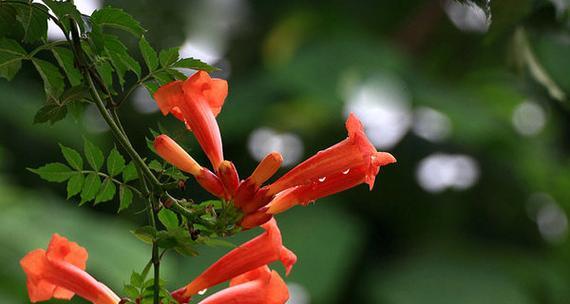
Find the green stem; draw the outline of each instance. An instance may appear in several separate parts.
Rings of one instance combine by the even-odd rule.
[[[127,137],[126,137],[109,112],[106,108],[94,84],[90,71],[87,71],[83,73],[86,80],[91,94],[99,111],[108,125],[109,125],[115,136],[123,148],[135,162],[137,166],[141,169],[143,173],[149,180],[154,188],[161,189],[161,184],[151,171],[139,154],[135,151]]]
[[[153,239],[152,246],[152,261],[154,273],[153,280],[153,286],[154,292],[153,297],[154,295],[153,302],[155,304],[160,304],[160,296],[159,298],[160,290],[160,258],[158,245],[156,239]],[[154,198],[150,198],[147,200],[148,204],[148,215],[151,226],[156,230],[155,210],[153,202]]]

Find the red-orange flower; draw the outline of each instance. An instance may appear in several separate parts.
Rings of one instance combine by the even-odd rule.
[[[218,176],[213,173],[208,169],[201,166],[181,147],[173,140],[166,135],[158,135],[154,141],[154,147],[158,155],[160,156],[169,163],[183,171],[192,174],[201,186],[210,193],[218,197],[224,197],[225,193],[224,186]]]
[[[335,145],[319,152],[295,167],[272,184],[261,188],[252,187],[247,184],[240,185],[236,198],[246,197],[238,202],[238,206],[244,211],[245,215],[240,224],[245,228],[251,228],[270,219],[272,215],[282,212],[295,205],[305,205],[319,198],[343,191],[363,183],[367,183],[371,190],[380,167],[397,161],[391,154],[377,151],[367,138],[361,123],[355,115],[351,113],[345,125],[348,131],[348,137]],[[247,186],[255,190],[239,192],[242,189],[247,190]]]
[[[23,258],[21,259],[20,264],[27,276],[27,285],[29,297],[31,302],[45,301],[52,298],[69,300],[76,294],[85,299],[95,304],[119,304],[120,298],[104,285],[85,272],[86,262],[88,255],[87,251],[76,243],[68,241],[67,239],[56,234],[54,234],[49,244],[47,251],[43,249],[37,249],[30,252]]]
[[[280,231],[275,220],[273,219],[262,225],[264,233],[234,249],[222,257],[191,282],[184,287],[174,292],[173,295],[180,303],[185,303],[194,295],[201,291],[250,271],[278,260],[285,266],[287,275],[297,259],[294,253],[282,245],[282,240]]]
[[[199,143],[211,162],[216,171],[224,158],[223,154],[221,137],[218,125],[215,118],[219,113],[227,95],[228,89],[227,82],[221,79],[211,78],[205,71],[199,71],[184,81],[175,81],[161,87],[155,92],[154,97],[160,109],[164,115],[171,113],[177,118],[185,122],[188,129],[192,130]]]
[[[329,176],[343,172],[352,168],[364,168],[363,175],[364,180],[372,190],[375,178],[380,167],[397,161],[391,154],[384,152],[378,152],[368,139],[361,123],[352,112],[347,120],[346,125],[348,133],[348,138],[327,149],[320,151],[316,154],[295,167],[272,184],[267,186],[269,195],[276,194],[284,190],[295,186],[312,183],[319,179],[327,178]]]
[[[230,287],[222,290],[208,297],[198,304],[224,304],[228,303],[239,304],[284,304],[289,298],[289,292],[285,283],[276,271],[271,271],[267,265],[265,265],[243,274],[234,278],[230,282]]]

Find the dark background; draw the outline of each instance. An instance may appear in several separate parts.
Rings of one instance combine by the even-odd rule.
[[[351,110],[363,120],[369,136],[379,150],[390,151],[399,163],[382,168],[371,193],[364,185],[322,200],[306,208],[298,207],[278,216],[285,244],[298,254],[299,261],[288,278],[293,303],[384,303],[388,304],[437,303],[567,303],[570,296],[570,252],[567,212],[570,208],[570,109],[567,95],[570,91],[570,44],[568,3],[563,0],[510,0],[459,4],[451,1],[143,1],[105,1],[130,13],[148,30],[146,37],[157,49],[182,45],[185,55],[197,57],[223,69],[215,75],[229,80],[229,97],[218,119],[222,133],[226,158],[232,160],[245,177],[256,165],[260,155],[277,148],[284,154],[287,168],[346,137],[343,121]],[[89,249],[88,271],[120,293],[132,270],[142,270],[151,250],[128,232],[144,223],[143,204],[138,202],[117,217],[117,201],[91,207],[78,207],[75,199],[65,200],[65,186],[44,182],[25,168],[62,160],[57,142],[80,150],[83,133],[108,151],[113,145],[111,135],[94,109],[88,109],[80,120],[69,118],[52,126],[31,124],[44,99],[41,81],[29,63],[13,82],[0,81],[0,303],[27,303],[24,275],[17,262],[29,250],[45,246],[53,231],[69,237]],[[179,136],[203,165],[208,163],[191,134],[186,133],[175,119],[159,115],[144,90],[120,110],[126,127],[142,154],[151,157],[144,140],[159,123]],[[165,260],[164,277],[173,289],[189,281],[229,249],[225,248],[203,248],[200,258],[183,258],[170,253]],[[209,198],[190,181],[186,195],[199,199]],[[89,14],[96,1],[76,1],[83,13]],[[261,232],[255,229],[230,240],[237,244]],[[139,56],[134,39],[126,37],[133,56]]]

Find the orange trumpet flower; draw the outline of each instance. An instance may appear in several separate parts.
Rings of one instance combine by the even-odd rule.
[[[267,265],[265,265],[236,277],[230,281],[230,287],[222,290],[208,297],[198,304],[223,304],[227,303],[242,304],[285,304],[289,298],[289,292],[285,283],[276,271],[271,271]]]
[[[155,92],[154,97],[163,115],[171,113],[177,118],[185,122],[187,128],[193,132],[200,145],[208,157],[212,164],[215,171],[217,171],[219,166],[224,159],[223,154],[221,137],[219,128],[215,118],[220,112],[228,91],[227,81],[221,79],[211,78],[205,71],[198,71],[186,80],[182,81],[178,80],[165,85],[161,87]]]
[[[273,219],[261,226],[265,231],[264,233],[234,249],[222,257],[191,282],[173,293],[173,297],[181,303],[185,303],[194,295],[201,291],[260,267],[279,260],[285,267],[287,275],[297,259],[294,253],[282,245],[282,240],[280,231],[275,220]]]
[[[157,154],[169,163],[183,171],[193,175],[197,181],[205,190],[218,197],[222,197],[225,195],[224,186],[221,181],[216,175],[206,168],[202,167],[180,146],[176,142],[166,135],[158,135],[155,139],[153,144]]]
[[[85,248],[54,233],[48,247],[47,251],[43,249],[37,249],[30,252],[23,258],[21,259],[20,264],[27,276],[27,285],[29,297],[32,303],[49,300],[53,298],[69,300],[76,294],[94,304],[118,304],[121,299],[106,286],[95,279],[85,271],[88,254]]]
[[[326,178],[331,175],[340,173],[353,168],[364,168],[363,175],[364,181],[372,189],[376,175],[380,167],[397,161],[391,154],[384,152],[378,152],[368,139],[361,123],[355,115],[351,113],[346,122],[346,126],[348,133],[348,138],[333,146],[319,152],[295,167],[272,184],[267,187],[268,191],[268,195],[274,195],[284,190],[295,186],[312,183],[320,179]]]

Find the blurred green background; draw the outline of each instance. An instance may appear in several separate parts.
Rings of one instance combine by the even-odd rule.
[[[298,207],[278,217],[286,245],[298,254],[299,261],[286,281],[290,285],[291,304],[326,303],[444,304],[449,303],[567,303],[570,296],[570,244],[567,239],[570,204],[570,21],[567,0],[415,1],[248,1],[244,0],[154,1],[74,1],[85,15],[105,3],[125,9],[148,29],[147,38],[157,48],[180,46],[182,55],[197,57],[223,69],[215,75],[229,80],[230,93],[219,119],[225,154],[245,177],[264,154],[275,149],[283,152],[287,168],[346,137],[344,121],[351,110],[361,118],[376,148],[394,154],[399,163],[383,168],[371,193],[363,185],[304,208]],[[29,63],[13,82],[0,81],[0,303],[26,303],[25,278],[17,262],[30,249],[45,247],[53,231],[66,236],[89,249],[88,271],[118,292],[133,270],[141,271],[151,250],[128,232],[144,223],[143,204],[139,202],[117,216],[117,201],[79,209],[76,200],[65,201],[65,185],[44,182],[25,168],[62,160],[57,142],[80,150],[83,133],[109,151],[113,138],[95,109],[88,108],[81,119],[68,118],[52,126],[32,124],[34,114],[44,101],[41,81]],[[127,130],[143,154],[149,156],[144,139],[159,123],[181,136],[201,163],[208,163],[195,141],[172,117],[162,118],[144,90],[140,90],[121,111]],[[202,248],[200,258],[183,258],[170,253],[165,260],[164,275],[172,289],[186,283],[229,249],[225,248]],[[208,197],[189,181],[187,195],[201,200]],[[231,239],[236,245],[261,232],[254,229]],[[139,56],[134,38],[130,43],[132,55]]]

